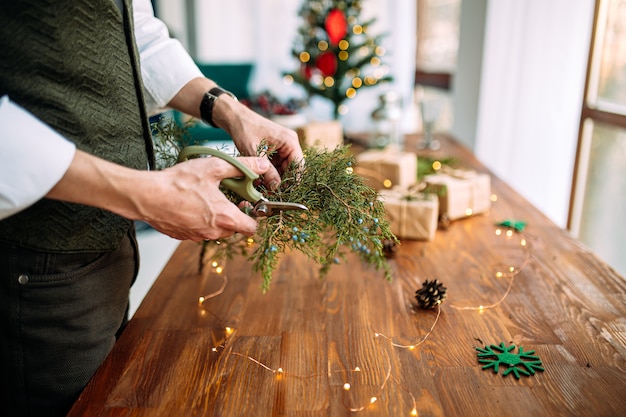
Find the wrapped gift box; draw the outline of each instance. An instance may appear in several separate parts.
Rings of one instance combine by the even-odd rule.
[[[486,174],[482,174],[469,170],[450,170],[449,172],[424,176],[424,180],[427,185],[428,191],[437,195],[439,199],[439,212],[440,216],[446,216],[448,220],[455,220],[488,211],[491,206],[491,187],[490,176]]]
[[[403,187],[394,187],[391,189],[379,191],[379,199],[383,202],[387,218],[390,224],[391,230],[398,238],[405,239],[426,240],[430,241],[434,239],[438,224],[439,206],[439,200],[434,194],[415,192]]]
[[[334,150],[335,148],[344,144],[343,129],[341,122],[337,121],[329,121],[325,122],[312,122],[297,128],[296,131],[299,138],[300,144],[303,148],[308,147],[313,147],[323,149]]]
[[[418,161],[416,153],[392,149],[386,149],[382,150],[369,150],[356,155],[355,160],[356,163],[355,172],[360,175],[371,180],[370,186],[378,190],[387,189],[394,187],[403,187],[407,188],[416,183],[417,175],[417,165]]]

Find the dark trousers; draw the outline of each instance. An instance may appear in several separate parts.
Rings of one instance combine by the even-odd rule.
[[[118,250],[104,253],[74,254],[53,254],[0,245],[0,374],[3,382],[0,407],[8,411],[8,416],[64,416],[111,349],[127,320],[129,290],[137,274],[139,257],[134,229],[131,229]]]

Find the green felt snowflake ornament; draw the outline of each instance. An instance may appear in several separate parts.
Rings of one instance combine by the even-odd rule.
[[[498,226],[507,227],[513,229],[517,232],[522,232],[526,226],[527,224],[525,221],[519,220],[508,219],[503,221],[496,224]]]
[[[519,347],[518,353],[511,352],[517,347],[513,345],[506,347],[503,341],[499,345],[489,345],[484,348],[476,348],[479,363],[485,364],[482,369],[493,368],[494,373],[498,373],[500,365],[508,368],[503,371],[503,376],[513,373],[517,380],[520,378],[520,374],[527,376],[534,375],[536,371],[545,371],[538,356],[534,355],[534,350],[524,352],[523,347]]]

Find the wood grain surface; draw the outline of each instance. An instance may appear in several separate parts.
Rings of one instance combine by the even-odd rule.
[[[333,267],[327,277],[320,280],[316,266],[296,252],[283,257],[269,293],[261,294],[261,277],[251,273],[245,258],[228,261],[220,275],[210,268],[198,273],[199,244],[181,243],[134,316],[116,346],[73,407],[69,417],[88,416],[376,416],[626,416],[626,281],[585,247],[564,232],[506,184],[492,175],[492,191],[497,197],[490,212],[453,222],[447,230],[438,230],[433,242],[403,240],[391,262],[394,280],[390,282],[354,258]],[[500,343],[520,345],[539,356],[545,370],[529,377],[497,374],[478,363],[476,347]],[[438,279],[447,287],[448,298],[436,310],[416,310],[414,293],[426,279]],[[444,146],[433,156],[457,156],[462,167],[489,173],[469,151],[448,137],[440,137]],[[519,219],[529,222],[523,233],[497,235],[495,223],[505,219]],[[226,282],[223,292],[199,305],[198,298],[219,289]],[[416,137],[408,137],[407,148],[415,151]]]

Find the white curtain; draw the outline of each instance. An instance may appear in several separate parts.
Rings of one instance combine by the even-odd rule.
[[[566,225],[583,93],[594,6],[594,0],[500,0],[488,2],[475,153],[494,173],[511,185],[561,227]]]

